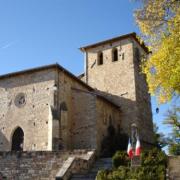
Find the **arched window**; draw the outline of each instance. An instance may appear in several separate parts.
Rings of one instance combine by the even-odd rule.
[[[98,65],[102,65],[103,63],[103,53],[101,51],[98,55]]]
[[[24,136],[24,134],[23,130],[19,127],[17,128],[16,129],[13,134],[12,139],[12,151],[23,151]]]
[[[115,47],[112,51],[112,59],[113,63],[114,61],[118,61],[118,49],[116,48]]]

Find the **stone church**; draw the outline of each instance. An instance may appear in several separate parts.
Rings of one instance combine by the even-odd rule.
[[[0,151],[51,151],[81,149],[96,149],[99,154],[103,152],[105,147],[102,143],[110,136],[116,136],[119,142],[124,141],[118,134],[125,134],[130,137],[131,125],[134,124],[137,126],[141,143],[143,147],[148,147],[153,145],[153,129],[150,96],[144,75],[140,71],[140,60],[142,56],[147,56],[149,52],[147,47],[139,41],[135,33],[131,33],[79,48],[84,53],[84,73],[77,77],[61,66],[57,64],[50,65],[3,75],[0,76]]]

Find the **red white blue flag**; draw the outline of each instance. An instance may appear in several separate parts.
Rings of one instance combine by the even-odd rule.
[[[141,150],[139,137],[137,138],[136,147],[135,154],[136,156],[140,156]]]
[[[129,139],[127,151],[127,153],[131,159],[133,156],[133,151],[132,146],[130,141],[130,137]]]

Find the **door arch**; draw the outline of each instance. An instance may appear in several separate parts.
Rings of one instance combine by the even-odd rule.
[[[24,136],[24,133],[22,129],[23,128],[17,127],[14,132],[12,136],[12,146],[11,150],[14,151],[23,151]]]

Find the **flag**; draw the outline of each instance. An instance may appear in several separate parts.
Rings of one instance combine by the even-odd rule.
[[[136,143],[136,147],[135,154],[136,156],[140,156],[141,149],[140,146],[140,141],[138,136]]]
[[[127,151],[127,153],[131,159],[133,156],[133,150],[131,145],[130,138],[129,139]]]

